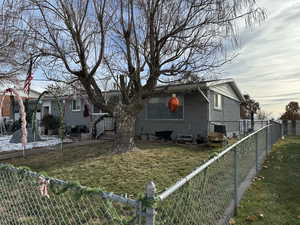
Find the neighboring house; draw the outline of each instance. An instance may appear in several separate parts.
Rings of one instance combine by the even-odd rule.
[[[15,97],[14,94],[10,93],[7,92],[4,97],[0,92],[0,99],[4,98],[2,113],[3,117],[14,120],[18,120],[20,118],[19,111],[19,106]],[[39,97],[40,93],[40,92],[30,89],[30,91],[29,95],[25,94],[23,89],[22,88],[18,88],[17,91],[22,98],[24,103],[27,101],[29,102],[33,102]],[[14,101],[14,106],[13,104]]]
[[[138,116],[136,123],[136,135],[145,135],[153,134],[157,131],[173,130],[172,138],[174,138],[179,135],[193,135],[194,138],[198,136],[206,137],[214,124],[222,124],[223,121],[234,121],[237,123],[226,124],[227,134],[229,136],[239,132],[239,123],[236,122],[240,120],[240,104],[244,99],[242,94],[233,79],[203,81],[198,83],[161,86],[157,87],[154,92],[154,96],[149,100],[144,109]],[[81,125],[90,127],[91,123],[101,112],[97,107],[92,106],[88,103],[87,96],[63,96],[60,98],[65,108],[65,121],[66,125],[71,126]],[[57,103],[53,97],[47,96],[42,101],[42,116],[48,113],[58,115]],[[172,94],[175,94],[180,101],[180,105],[175,113],[170,112],[168,108],[168,101]],[[107,97],[119,94],[115,91],[105,93]],[[88,107],[90,116],[83,115],[86,107]],[[114,126],[111,123],[110,127]]]
[[[81,93],[81,94],[60,96],[59,98],[60,104],[64,113],[64,122],[68,128],[74,128],[77,126],[90,128],[95,120],[103,113],[99,108],[95,106],[90,103],[87,96]],[[47,95],[41,99],[41,111],[42,119],[45,115],[50,114],[59,117],[60,115],[59,107],[56,98],[50,95]],[[101,127],[103,133],[104,130],[108,130],[110,131],[114,129],[114,123],[111,118],[107,118],[104,120],[105,124],[99,124]],[[118,91],[109,91],[104,94],[110,97],[118,95]]]

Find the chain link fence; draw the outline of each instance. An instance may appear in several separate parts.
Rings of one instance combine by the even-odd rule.
[[[283,127],[283,131],[284,135],[291,136],[300,136],[300,121],[298,120],[284,120],[282,121]]]
[[[262,128],[267,125],[269,121],[265,120],[254,120],[253,123],[253,129],[252,127],[251,120],[244,119],[246,120],[230,121],[209,121],[209,126],[208,124],[209,132],[219,132],[217,131],[216,130],[216,126],[221,125],[225,126],[226,136],[229,137],[237,137],[241,138],[246,136],[250,134],[251,132],[256,131]]]
[[[276,123],[272,124],[262,128],[242,139],[205,163],[190,174],[162,193],[158,195],[159,203],[156,209],[155,225],[220,225],[229,224],[229,220],[233,215],[242,196],[256,174],[259,171],[268,152],[272,146],[281,136],[281,124]]]
[[[201,166],[162,193],[156,193],[155,183],[151,182],[146,186],[145,195],[138,200],[134,200],[98,189],[93,189],[47,177],[26,169],[0,164],[0,224],[11,225],[46,225],[157,225],[217,225],[228,224],[229,219],[233,214],[245,190],[250,184],[252,179],[261,167],[265,157],[272,145],[281,137],[282,129],[281,124],[275,122],[270,125],[264,127],[244,138],[210,159]]]
[[[66,183],[62,181],[53,179],[47,179],[26,169],[17,169],[9,166],[1,165],[0,174],[0,224],[11,225],[66,225],[75,225],[79,224],[90,225],[118,225],[133,224],[136,219],[137,201],[128,199],[120,196],[94,189],[87,188],[73,183]]]

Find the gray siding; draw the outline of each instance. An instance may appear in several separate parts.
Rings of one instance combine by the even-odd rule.
[[[214,109],[214,91],[210,91],[209,98],[211,103],[210,106],[210,117],[211,115],[210,121],[221,121],[220,125],[221,124],[225,124],[228,135],[231,136],[232,133],[238,133],[239,129],[240,112],[240,102],[222,95],[222,110],[218,110]],[[233,122],[228,122],[231,121]]]
[[[209,121],[240,121],[240,102],[222,95],[222,110],[215,110],[213,102],[214,91],[208,91],[206,93],[210,103],[208,104],[204,98],[199,92],[185,93],[177,93],[178,96],[183,94],[184,100],[184,119],[180,120],[151,120],[146,117],[146,107],[138,116],[136,123],[136,135],[147,134],[155,134],[156,131],[169,130],[173,131],[172,137],[174,138],[179,135],[192,135],[195,137],[199,135],[206,138],[209,131],[212,128],[209,125]],[[72,100],[67,100],[65,104],[65,123],[70,126],[83,125],[89,126],[90,121],[90,117],[85,118],[83,114],[85,100],[81,101],[81,111],[72,111],[71,104]],[[226,125],[228,133],[236,132],[239,126],[237,122],[235,123],[227,123]],[[57,105],[53,99],[51,113],[58,116],[59,114]]]
[[[63,105],[65,108],[65,115],[64,119],[67,126],[69,126],[84,125],[89,126],[90,121],[90,117],[86,117],[86,119],[83,115],[84,107],[84,102],[85,101],[81,100],[81,110],[79,111],[72,111],[72,104],[71,106],[72,100],[66,100],[65,104]],[[52,115],[59,116],[59,110],[57,104],[55,100],[52,100],[52,104],[51,113]]]
[[[157,131],[168,130],[172,130],[173,132],[172,136],[173,138],[179,135],[193,135],[195,138],[198,134],[204,137],[208,136],[207,135],[208,123],[208,105],[203,98],[200,93],[196,93],[186,94],[184,96],[184,120],[148,120],[146,117],[146,108],[139,114],[136,124],[136,135],[145,134],[153,134]],[[180,95],[179,93],[176,95]]]

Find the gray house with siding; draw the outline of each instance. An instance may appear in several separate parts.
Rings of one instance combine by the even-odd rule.
[[[226,122],[227,135],[230,136],[234,133],[238,133],[239,129],[240,113],[240,105],[244,100],[243,96],[233,79],[226,79],[222,80],[205,81],[195,84],[187,84],[171,85],[157,88],[158,93],[163,90],[164,95],[160,93],[150,99],[148,103],[138,117],[136,125],[136,134],[153,134],[157,131],[166,130],[173,130],[172,137],[174,138],[181,135],[191,135],[195,137],[199,136],[203,137],[207,137],[208,133],[213,130],[212,126],[215,124],[223,124]],[[167,105],[168,100],[174,92],[181,103],[175,114],[169,111]]]
[[[160,86],[155,89],[153,97],[149,99],[143,110],[138,116],[136,123],[136,135],[153,135],[155,132],[168,130],[173,131],[172,138],[181,135],[188,135],[206,137],[211,130],[214,124],[222,124],[226,121],[234,121],[236,122],[240,120],[240,105],[245,99],[233,79],[216,80],[204,81],[197,83]],[[89,103],[85,95],[74,97],[66,96],[60,98],[65,108],[65,123],[69,126],[84,125],[90,128],[91,122],[98,117],[101,111]],[[49,97],[42,100],[42,115],[48,113],[56,115],[58,114],[55,100]],[[175,113],[168,110],[168,101],[174,93],[181,103]],[[226,123],[226,127],[228,136],[238,132],[238,123]],[[91,116],[84,116],[85,107],[88,107]],[[107,92],[107,96],[118,95],[117,91]],[[107,126],[113,129],[113,123]]]

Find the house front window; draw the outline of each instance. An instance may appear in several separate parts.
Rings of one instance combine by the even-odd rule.
[[[214,109],[218,110],[222,110],[222,95],[215,93],[214,96]]]
[[[166,97],[154,97],[150,99],[146,107],[147,119],[154,120],[183,120],[184,118],[184,99],[181,95],[176,97],[178,98],[180,103],[176,111],[175,112],[171,112],[168,107],[168,102],[170,98],[170,96]]]
[[[75,99],[73,100],[72,101],[72,111],[80,111],[81,109],[81,100],[79,99]]]

